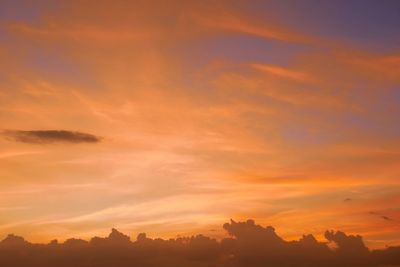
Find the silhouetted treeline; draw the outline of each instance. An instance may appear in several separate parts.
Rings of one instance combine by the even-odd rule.
[[[129,237],[113,229],[107,238],[95,237],[88,241],[71,238],[60,244],[55,240],[47,244],[33,244],[26,241],[21,237],[9,234],[0,244],[0,266],[9,267],[107,267],[113,267],[138,266],[142,267],[181,266],[187,266],[191,267],[204,266],[314,266],[400,266],[400,247],[389,247],[385,249],[370,251],[364,244],[361,236],[347,235],[343,232],[325,231],[326,242],[318,242],[313,235],[305,235],[297,241],[286,241],[277,235],[273,227],[263,227],[250,220],[243,222],[232,221],[222,227],[232,236],[218,241],[202,235],[167,240],[147,238],[146,234],[142,233],[138,235],[136,241],[132,242]],[[333,248],[327,244],[334,244]]]

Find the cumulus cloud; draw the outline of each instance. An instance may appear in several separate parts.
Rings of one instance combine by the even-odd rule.
[[[58,143],[96,143],[101,141],[101,137],[96,136],[91,134],[76,131],[58,130],[6,130],[2,132],[2,135],[8,139],[18,142],[27,143],[37,144]]]
[[[146,233],[141,233],[137,236],[136,241],[131,241],[130,237],[113,228],[108,237],[94,237],[89,242],[81,239],[71,238],[62,243],[55,240],[46,245],[29,243],[19,236],[10,235],[0,242],[0,266],[85,266],[172,266],[247,266],[367,266],[400,265],[400,247],[390,247],[380,250],[370,251],[365,245],[360,235],[349,235],[340,231],[326,231],[325,236],[328,242],[318,241],[313,235],[303,235],[299,240],[287,241],[279,237],[272,226],[263,227],[250,220],[243,222],[236,222],[232,220],[222,226],[231,236],[220,241],[201,235],[166,240],[158,238],[154,239],[147,237]],[[334,243],[334,250],[327,243]]]

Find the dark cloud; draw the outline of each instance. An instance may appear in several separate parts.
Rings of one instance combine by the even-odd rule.
[[[353,200],[350,198],[346,198],[345,197],[344,202],[349,202]]]
[[[365,245],[361,236],[357,235],[347,235],[343,232],[339,231],[336,232],[332,231],[325,231],[325,238],[329,241],[335,243],[337,247],[336,251],[338,258],[343,259],[347,262],[362,262],[368,258],[369,252],[368,248]]]
[[[130,237],[115,229],[106,237],[95,237],[88,241],[80,239],[71,238],[62,243],[54,240],[47,244],[32,244],[18,236],[10,235],[0,242],[0,266],[49,267],[55,266],[62,267],[72,266],[79,267],[95,266],[99,267],[118,266],[122,267],[135,266],[161,267],[178,266],[216,267],[283,266],[380,266],[400,266],[400,247],[389,247],[379,250],[369,250],[365,245],[361,236],[357,235],[349,235],[340,231],[325,231],[325,237],[328,242],[319,241],[312,235],[303,235],[299,240],[287,241],[278,236],[273,227],[269,226],[265,227],[258,225],[252,220],[244,222],[231,221],[222,226],[231,236],[220,241],[201,235],[166,240],[158,238],[154,239],[150,238],[144,233],[138,234],[135,241],[131,241]],[[331,242],[335,246],[327,246]]]
[[[384,220],[389,221],[393,221],[395,220],[385,215],[383,215],[380,213],[371,211],[370,213],[369,211],[369,214],[374,215]]]
[[[382,215],[381,218],[388,221],[393,221],[393,219],[389,217]]]
[[[2,132],[2,135],[8,139],[18,142],[37,144],[60,143],[96,143],[101,141],[101,138],[97,136],[91,134],[74,131],[60,130],[6,130]]]

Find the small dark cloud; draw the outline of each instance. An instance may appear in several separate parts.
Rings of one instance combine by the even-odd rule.
[[[380,214],[381,213],[371,211],[370,213],[369,211],[369,214],[377,216],[382,219],[388,221],[393,221],[395,220],[387,216]]]
[[[2,132],[3,136],[10,140],[18,142],[27,143],[37,144],[60,143],[95,143],[100,142],[102,138],[91,134],[76,131],[58,130],[6,130]]]
[[[346,198],[345,197],[344,202],[349,202],[353,200],[350,198]]]
[[[381,218],[388,221],[392,221],[393,219],[383,215],[382,214]]]

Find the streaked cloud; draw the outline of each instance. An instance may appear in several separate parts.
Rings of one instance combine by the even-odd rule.
[[[61,143],[96,143],[101,141],[101,137],[96,136],[91,134],[74,131],[60,130],[6,130],[2,132],[3,136],[9,139],[13,140],[17,142],[38,144]]]
[[[122,226],[129,232],[151,229],[156,236],[173,237],[181,231],[192,233],[220,225],[228,218],[253,218],[263,223],[277,225],[282,236],[289,239],[298,237],[298,229],[315,234],[323,232],[327,228],[362,234],[369,247],[381,247],[400,243],[399,228],[400,213],[392,206],[399,205],[400,146],[399,137],[399,50],[395,48],[398,32],[383,32],[389,22],[384,19],[373,21],[375,27],[363,27],[371,22],[357,20],[364,35],[363,44],[352,38],[360,32],[351,32],[349,17],[328,20],[335,10],[349,10],[342,2],[303,4],[307,12],[291,6],[282,7],[280,1],[138,1],[89,1],[84,5],[78,1],[60,1],[55,9],[42,2],[36,4],[34,13],[28,5],[17,6],[0,24],[0,126],[5,130],[0,137],[0,203],[0,236],[12,232],[21,234],[34,241],[47,241],[54,237],[101,235],[107,228]],[[372,4],[387,10],[387,2]],[[373,210],[393,221],[368,213]],[[368,38],[375,35],[374,28],[379,28],[379,38]],[[364,14],[369,5],[356,9]],[[24,211],[7,207],[27,207]],[[338,31],[322,26],[329,24]]]
[[[313,78],[309,75],[305,73],[278,66],[269,65],[265,64],[251,64],[251,68],[252,67],[263,72],[269,73],[273,75],[282,76],[280,77],[296,80],[302,82],[300,81],[307,82],[312,82]]]

